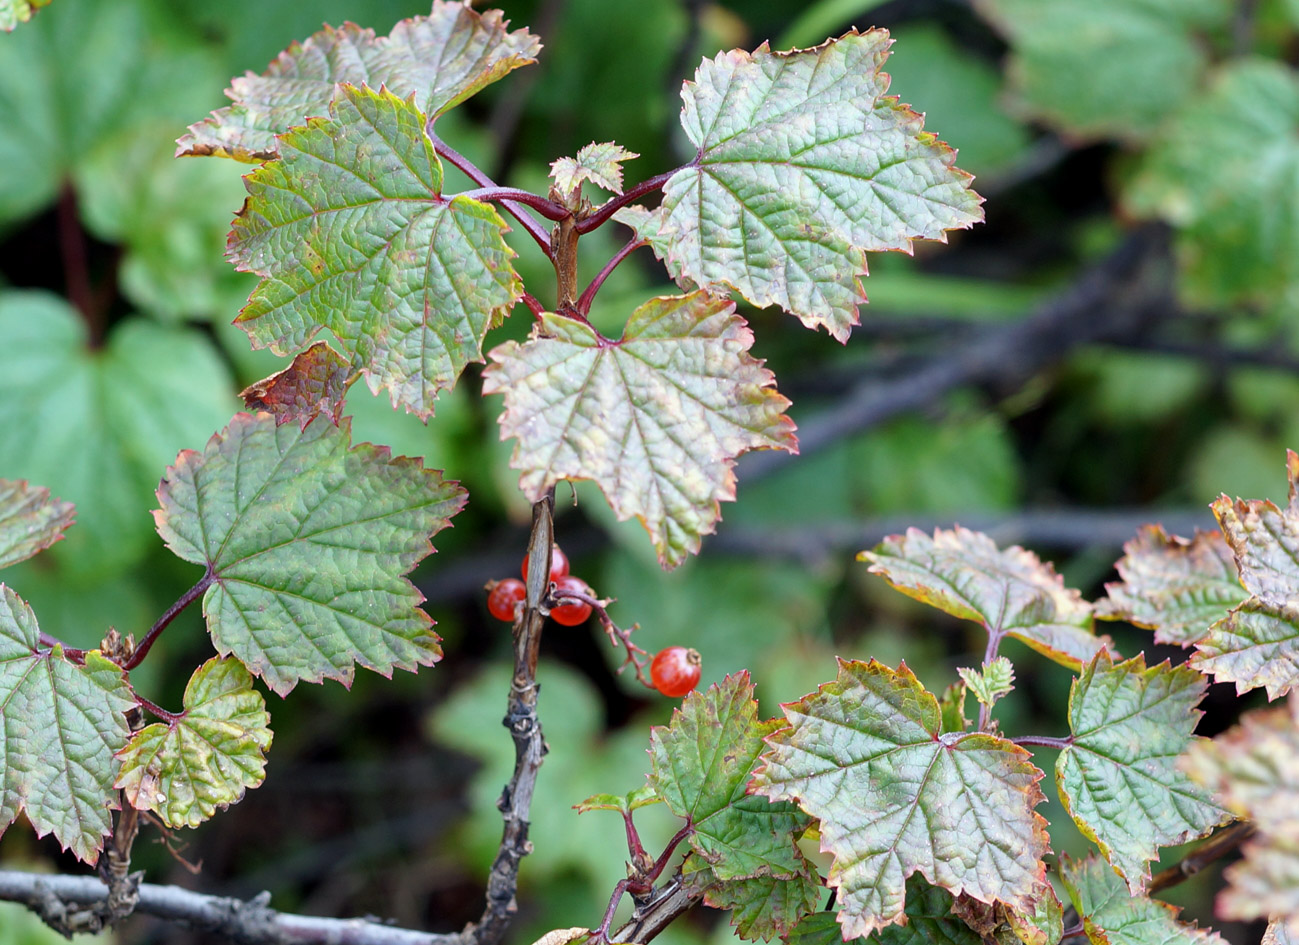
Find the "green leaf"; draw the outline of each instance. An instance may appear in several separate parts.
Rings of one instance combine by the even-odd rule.
[[[517,437],[510,466],[524,471],[519,486],[533,502],[560,479],[592,479],[600,486],[620,521],[635,516],[646,526],[663,566],[672,568],[698,549],[702,534],[711,533],[720,514],[718,502],[735,498],[734,457],[751,449],[776,448],[797,451],[792,422],[783,414],[789,402],[774,389],[774,376],[747,353],[754,338],[730,302],[702,293],[652,299],[634,311],[620,340],[609,342],[584,322],[544,312],[536,337],[523,344],[508,342],[490,352],[493,363],[484,372],[483,393],[504,393],[505,411],[501,417],[502,438]]]
[[[355,663],[383,674],[433,663],[442,654],[429,617],[418,606],[423,597],[403,576],[433,550],[428,537],[445,527],[465,503],[465,491],[416,459],[391,456],[386,448],[366,444],[350,447],[350,420],[336,426],[320,416],[304,430],[264,414],[239,414],[199,452],[182,451],[158,488],[157,529],[175,555],[207,568],[203,611],[218,653],[234,655],[278,694],[285,695],[301,680],[316,682],[329,677],[350,686]]]
[[[227,95],[235,102],[193,126],[178,141],[177,155],[218,155],[255,163],[280,156],[276,135],[312,116],[324,114],[337,99],[339,83],[385,87],[400,99],[412,99],[417,109],[435,118],[518,67],[534,62],[541,43],[525,29],[510,32],[500,10],[478,13],[461,3],[435,0],[430,15],[401,20],[387,37],[377,38],[374,31],[348,23],[338,30],[329,26],[283,51],[260,77],[250,73],[234,79]]]
[[[49,489],[30,485],[27,481],[0,480],[0,569],[31,557],[63,538],[63,532],[72,525],[75,517],[75,509],[72,503],[50,498]]]
[[[1284,694],[1299,682],[1299,618],[1292,605],[1299,589],[1299,454],[1287,450],[1287,472],[1290,484],[1290,501],[1284,510],[1267,500],[1231,500],[1221,495],[1211,506],[1235,558],[1241,582],[1252,596],[1216,623],[1195,643],[1197,651],[1190,662],[1200,671],[1214,675],[1218,682],[1235,681],[1238,693],[1264,685],[1270,700]]]
[[[1207,628],[1248,596],[1241,585],[1231,549],[1220,532],[1197,532],[1192,540],[1168,535],[1160,525],[1146,525],[1124,547],[1125,555],[1116,565],[1123,582],[1106,584],[1107,597],[1096,604],[1096,615],[1102,619],[1122,619],[1155,631],[1156,642],[1186,646],[1203,636]]]
[[[906,925],[890,926],[873,932],[866,941],[880,945],[982,945],[982,939],[964,922],[953,916],[953,897],[943,889],[928,884],[920,876],[912,876],[906,884]],[[818,912],[804,918],[786,939],[787,945],[842,945],[844,940],[834,912]]]
[[[871,572],[882,575],[896,590],[955,616],[980,623],[992,634],[1009,634],[1052,659],[1075,670],[1109,647],[1109,637],[1093,635],[1091,607],[1076,590],[1066,588],[1050,564],[1043,564],[1034,553],[1016,546],[1001,551],[987,535],[959,527],[952,530],[936,529],[932,538],[915,528],[902,535],[888,537],[872,551],[859,553],[858,560],[871,561]]]
[[[613,142],[599,143],[593,142],[579,150],[576,158],[561,158],[551,163],[551,177],[557,189],[563,194],[572,194],[585,179],[598,186],[621,196],[623,175],[621,163],[640,156]]]
[[[769,941],[773,936],[786,937],[802,917],[814,911],[824,890],[820,884],[804,876],[780,877],[767,875],[722,883],[705,892],[705,903],[714,908],[732,910],[731,923],[740,939]]]
[[[79,577],[120,574],[155,546],[148,515],[161,471],[187,443],[199,442],[229,417],[232,404],[229,373],[208,340],[198,331],[164,327],[133,318],[116,325],[101,348],[90,348],[83,322],[65,301],[41,292],[0,293],[0,449],[6,476],[38,482],[76,504],[78,525],[46,555]]]
[[[280,355],[299,350],[325,328],[333,333],[356,369],[363,371],[372,391],[387,388],[394,404],[427,419],[438,391],[452,386],[468,362],[482,360],[482,339],[520,296],[523,286],[509,262],[514,255],[502,239],[507,227],[492,207],[466,197],[441,195],[442,169],[425,130],[425,116],[413,103],[389,93],[344,85],[330,108],[331,117],[314,119],[280,137],[281,159],[262,166],[245,178],[250,197],[234,223],[228,254],[238,267],[264,277],[237,321],[257,347],[271,346]]]
[[[985,902],[997,901],[1028,910],[1046,874],[1042,859],[1048,844],[1044,820],[1033,810],[1043,799],[1038,783],[1043,773],[1028,762],[1029,754],[1003,738],[981,733],[942,733],[939,705],[904,664],[896,672],[876,662],[841,661],[837,679],[797,702],[783,706],[790,725],[767,738],[770,749],[752,781],[751,790],[775,800],[793,800],[821,822],[822,848],[835,856],[828,884],[838,888],[843,938],[850,939],[905,920],[905,879],[914,873],[955,894],[966,893]],[[970,858],[971,847],[987,852]]]
[[[1235,813],[1254,822],[1257,833],[1243,846],[1244,860],[1228,867],[1224,874],[1229,883],[1218,899],[1217,914],[1230,919],[1276,918],[1289,923],[1291,935],[1299,935],[1299,700],[1292,696],[1285,706],[1247,713],[1237,726],[1209,741],[1202,741],[1189,751],[1183,763],[1190,776],[1215,792],[1216,796]]]
[[[674,814],[687,819],[694,829],[688,841],[720,881],[771,875],[785,879],[806,874],[808,867],[795,845],[796,837],[807,827],[807,818],[791,803],[776,803],[745,793],[752,771],[765,747],[763,738],[783,726],[781,720],[757,721],[757,705],[747,671],[742,671],[701,692],[690,692],[668,725],[651,728],[652,786]]]
[[[1063,906],[1051,884],[1047,883],[1041,887],[1041,894],[1031,911],[1007,910],[1006,919],[1015,936],[1026,945],[1057,945],[1061,942],[1063,929]]]
[[[49,4],[50,0],[0,0],[0,29],[10,33],[18,24],[27,22],[31,19],[35,12]]]
[[[965,703],[967,688],[965,682],[955,682],[946,687],[938,700],[940,709],[942,723],[942,733],[963,732],[970,726],[970,721],[965,714]]]
[[[580,814],[595,810],[612,810],[627,814],[643,807],[659,803],[663,800],[657,793],[652,785],[647,783],[624,795],[616,795],[605,793],[596,794],[573,806]]]
[[[135,734],[118,754],[122,767],[114,786],[123,789],[125,800],[137,809],[156,812],[169,827],[196,826],[243,797],[246,788],[258,786],[264,778],[265,754],[273,739],[263,697],[252,688],[252,674],[236,659],[213,657],[200,666],[191,677],[183,698],[184,711],[172,720],[150,724]]]
[[[1167,661],[1147,670],[1143,654],[1115,665],[1108,654],[1100,653],[1073,684],[1070,695],[1071,744],[1060,753],[1056,766],[1061,800],[1085,836],[1097,842],[1102,853],[1135,894],[1141,892],[1149,876],[1148,861],[1158,856],[1158,847],[1196,839],[1230,818],[1207,794],[1176,767],[1177,757],[1196,741],[1193,731],[1202,713],[1196,708],[1207,687],[1203,676],[1186,666],[1172,667]]]
[[[1007,657],[999,656],[989,663],[984,663],[982,671],[962,667],[958,668],[958,673],[969,689],[973,692],[980,703],[990,708],[1004,695],[1012,691],[1015,676],[1013,665]]]
[[[978,196],[969,189],[970,176],[954,167],[955,151],[923,129],[923,117],[884,94],[889,80],[880,70],[887,56],[888,33],[876,29],[861,35],[854,31],[814,49],[775,54],[764,44],[751,55],[738,49],[704,61],[683,90],[682,122],[698,156],[668,179],[655,223],[642,231],[682,288],[715,284],[730,286],[756,306],[778,305],[810,327],[824,326],[837,340],[846,340],[865,296],[860,282],[867,270],[865,251],[911,250],[913,239],[945,239],[946,230],[968,227],[982,219]]]
[[[1246,58],[1233,60],[1218,70],[1207,91],[1200,92],[1157,137],[1123,197],[1130,213],[1165,220],[1177,228],[1177,250],[1182,271],[1181,294],[1203,307],[1243,304],[1276,305],[1278,297],[1299,291],[1299,234],[1291,223],[1299,208],[1292,182],[1299,170],[1299,78],[1282,62]]]
[[[7,587],[0,584],[0,707],[4,721],[4,737],[0,744],[0,768],[3,772],[3,794],[0,798],[0,833],[23,811],[40,837],[52,832],[61,845],[86,863],[93,863],[112,825],[110,811],[117,806],[112,784],[118,766],[113,754],[125,744],[130,731],[124,713],[136,704],[120,668],[103,657],[97,650],[86,653],[83,666],[66,659],[61,646],[41,649],[39,626],[29,606]]]
[[[1084,924],[1085,931],[1094,945],[1224,945],[1224,940],[1216,933],[1177,920],[1178,909],[1168,904],[1131,893],[1102,859],[1093,855],[1079,861],[1061,857],[1061,875],[1068,893]]]
[[[325,342],[318,342],[296,356],[290,366],[246,388],[240,395],[250,411],[264,410],[274,415],[278,424],[293,420],[304,430],[316,416],[324,413],[336,424],[340,421],[352,375],[349,364]]]
[[[1099,0],[1082,6],[1070,0],[980,0],[975,6],[1004,33],[1014,51],[1008,67],[1010,82],[1024,113],[1051,123],[1074,136],[1095,137],[1117,136],[1140,142],[1147,140],[1151,129],[1193,96],[1208,62],[1208,51],[1198,32],[1227,24],[1233,8],[1228,0]]]

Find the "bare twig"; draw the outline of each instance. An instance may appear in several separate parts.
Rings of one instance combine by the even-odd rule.
[[[1179,884],[1194,875],[1213,862],[1232,852],[1255,833],[1255,827],[1251,822],[1239,821],[1219,831],[1177,863],[1155,874],[1147,889],[1148,895]]]
[[[678,872],[672,879],[636,908],[631,919],[610,937],[611,941],[627,943],[647,943],[659,934],[678,917],[703,899],[704,890],[691,886]]]

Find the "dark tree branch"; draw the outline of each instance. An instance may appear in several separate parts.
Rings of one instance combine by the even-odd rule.
[[[130,670],[138,666],[147,655],[153,644],[170,623],[185,609],[206,591],[213,581],[213,573],[209,570],[197,583],[188,590],[158,619],[138,645],[134,649],[130,657],[123,665],[123,669]]]
[[[678,872],[673,878],[643,903],[638,904],[630,920],[610,936],[610,941],[628,943],[648,943],[681,915],[703,900],[705,890],[691,887]]]
[[[1150,895],[1179,884],[1220,858],[1231,853],[1254,834],[1255,828],[1251,822],[1238,821],[1217,832],[1179,862],[1155,874],[1146,890]]]

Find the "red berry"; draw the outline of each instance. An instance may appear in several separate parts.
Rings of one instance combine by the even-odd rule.
[[[569,574],[570,569],[567,557],[557,545],[552,545],[552,551],[551,564],[549,572],[549,580],[553,582],[558,581],[559,578]],[[529,556],[525,555],[521,568],[523,580],[527,581]]]
[[[670,697],[680,697],[697,687],[701,674],[701,656],[696,650],[680,646],[671,646],[659,652],[653,659],[651,665],[651,683],[662,695]]]
[[[591,614],[592,608],[589,604],[577,601],[571,601],[555,606],[549,614],[556,622],[566,626],[575,626],[584,622]],[[558,598],[563,596],[565,592],[575,592],[589,596],[594,596],[588,585],[580,579],[566,574],[555,577],[552,569],[552,579],[555,584],[554,596]]]
[[[510,622],[514,621],[516,614],[516,605],[524,600],[526,596],[526,588],[522,581],[512,578],[507,578],[496,583],[490,590],[488,600],[488,609],[490,614],[497,619]]]

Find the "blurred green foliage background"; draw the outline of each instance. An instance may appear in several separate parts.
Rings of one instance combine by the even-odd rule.
[[[704,684],[748,667],[769,715],[834,675],[834,656],[906,662],[937,692],[984,648],[975,631],[891,593],[852,556],[889,531],[959,521],[1035,547],[1093,596],[1139,521],[1212,526],[1205,505],[1219,493],[1282,497],[1284,446],[1299,446],[1299,80],[1299,5],[1290,0],[973,0],[640,0],[521,0],[500,4],[546,43],[540,63],[512,75],[438,123],[440,135],[502,182],[545,192],[548,163],[592,141],[616,140],[642,156],[627,166],[631,183],[687,160],[676,92],[701,57],[731,47],[811,45],[855,26],[893,31],[892,91],[927,114],[927,128],[953,144],[986,200],[987,224],[907,256],[874,258],[862,326],[844,347],[776,312],[747,313],[808,445],[801,459],[741,461],[739,496],[698,560],[663,574],[639,525],[615,522],[595,489],[558,490],[558,536],[575,565],[648,651],[685,642],[704,654]],[[198,448],[238,410],[237,390],[282,366],[229,325],[254,282],[222,261],[225,232],[243,197],[240,164],[171,157],[177,135],[217,106],[229,76],[262,68],[288,42],[349,18],[384,33],[401,17],[428,12],[418,0],[58,0],[0,41],[0,477],[31,479],[78,505],[78,522],[64,543],[3,575],[33,606],[45,630],[76,646],[92,646],[110,625],[138,635],[199,575],[164,552],[149,515],[160,474],[181,448]],[[355,433],[442,468],[469,488],[471,503],[416,578],[447,642],[442,665],[389,681],[364,673],[351,690],[305,686],[270,706],[276,735],[266,784],[212,823],[169,842],[204,869],[194,878],[147,829],[135,856],[150,878],[243,897],[269,888],[279,909],[390,916],[403,925],[450,931],[475,917],[501,825],[494,804],[513,754],[501,726],[509,629],[486,616],[482,583],[514,573],[523,551],[528,512],[473,368],[426,427],[354,386]],[[570,806],[592,792],[631,790],[647,769],[648,726],[666,721],[672,706],[613,672],[616,655],[593,627],[551,630],[543,648],[541,712],[551,750],[539,780],[517,943],[553,927],[596,923],[622,867],[621,827],[612,815],[576,815]],[[1068,675],[1011,643],[1020,683],[1001,711],[1008,732],[1061,734]],[[133,679],[151,700],[175,706],[188,673],[211,651],[195,609],[170,629]],[[610,327],[668,282],[645,252],[621,267],[599,296],[592,319]],[[17,826],[0,841],[2,862],[69,868],[58,852]],[[701,913],[670,930],[672,945],[728,941],[725,918]],[[203,936],[138,918],[115,936],[119,942],[197,943]],[[549,266],[517,231],[518,268],[536,296],[552,298]],[[623,236],[602,230],[582,243],[584,274],[594,274]],[[34,922],[0,909],[0,937],[17,943],[48,940]],[[1081,848],[1054,798],[1045,810],[1059,849]],[[1211,873],[1176,894],[1206,919]],[[1007,340],[1006,358],[989,365],[966,363],[990,338]],[[530,319],[522,308],[488,342],[526,335]],[[1208,726],[1225,727],[1238,707],[1215,694]],[[661,843],[676,827],[648,809],[644,833]],[[1113,629],[1125,655],[1151,646],[1142,633]],[[1137,273],[1115,277],[1111,261],[1132,256]]]

